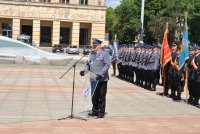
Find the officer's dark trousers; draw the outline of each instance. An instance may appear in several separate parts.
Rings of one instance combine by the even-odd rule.
[[[185,82],[185,78],[182,82],[181,80],[181,92],[184,92]]]
[[[161,70],[159,69],[161,68],[157,69],[157,84],[160,84],[159,79],[160,81],[160,72]]]
[[[147,81],[148,73],[147,75],[148,71],[146,70],[144,70],[143,78],[144,76],[143,80],[144,78],[144,88],[148,87],[147,86]]]
[[[92,111],[96,113],[104,115],[105,113],[106,100],[107,86],[107,81],[103,82],[99,82],[97,86],[95,91],[94,92],[93,97],[92,95],[92,100],[93,106]]]
[[[113,70],[113,74],[115,77],[116,73],[116,61],[114,61],[112,62]]]
[[[130,73],[129,71],[130,75],[129,73],[130,76],[129,81],[132,83],[134,83],[134,67],[130,66]]]
[[[119,77],[121,77],[122,73],[122,63],[117,64],[118,67]]]
[[[177,93],[176,97],[181,97],[181,80],[180,76],[176,75],[174,78],[174,88]]]
[[[199,101],[200,97],[200,82],[195,82],[194,96],[194,100],[197,102]]]
[[[147,87],[145,88],[150,89],[151,87],[151,70],[147,70],[147,72],[146,76],[145,76],[147,81],[146,85]]]
[[[135,68],[136,80],[136,85],[140,84],[139,83],[139,71],[138,67]]]
[[[139,70],[139,78],[138,76],[139,81],[139,85],[142,86],[143,86],[143,84],[142,77],[143,77],[142,74],[143,76],[142,72],[143,72],[141,68]]]
[[[171,95],[170,95],[172,98],[175,97],[175,89],[176,91],[175,83],[175,79],[174,81],[175,77],[172,75],[174,74],[170,74],[168,75],[169,77],[168,78],[171,91]]]
[[[122,65],[121,73],[122,71],[121,75],[122,74],[121,76],[122,80],[125,76],[125,65]]]
[[[157,74],[157,70],[153,70],[152,72],[151,70],[151,78],[152,88],[155,89],[156,89],[156,87],[158,80]]]
[[[194,82],[192,81],[195,81],[189,78],[188,80],[188,84],[189,96],[189,100],[187,101],[191,102],[193,99],[194,95],[193,91],[194,93]]]
[[[171,74],[166,73],[168,72],[166,70],[164,75],[163,73],[163,83],[162,81],[164,88],[164,95],[168,95],[170,93],[168,93],[170,85],[169,79],[170,75]]]

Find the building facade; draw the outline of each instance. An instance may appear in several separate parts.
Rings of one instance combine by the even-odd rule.
[[[97,38],[104,41],[105,31],[105,19],[106,11],[105,0],[0,0],[0,33],[1,35],[10,37],[17,40],[17,36],[21,34],[25,34],[31,36],[31,41],[35,42],[37,46],[45,47],[44,46],[50,47],[56,44],[62,44],[65,46],[69,45],[69,44],[81,46],[90,44],[92,38]]]

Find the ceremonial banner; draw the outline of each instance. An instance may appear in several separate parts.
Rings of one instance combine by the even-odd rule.
[[[168,24],[167,23],[166,28],[164,35],[162,46],[161,51],[161,55],[160,62],[163,69],[164,69],[164,67],[172,58],[172,57],[168,41],[168,30],[169,32],[168,28]]]
[[[179,64],[178,64],[180,69],[181,67],[182,69],[183,64],[184,66],[185,60],[189,58],[189,50],[188,43],[189,45],[188,34],[187,19],[186,19],[184,23],[184,28],[182,40],[181,47],[181,51],[179,59]]]

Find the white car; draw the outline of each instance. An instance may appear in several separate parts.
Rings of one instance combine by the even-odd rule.
[[[79,54],[79,50],[78,46],[74,45],[69,45],[66,49],[66,53],[71,54]]]

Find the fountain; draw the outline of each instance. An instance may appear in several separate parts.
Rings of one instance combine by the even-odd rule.
[[[65,55],[59,55],[43,51],[35,47],[29,45],[20,41],[9,38],[2,36],[0,36],[0,64],[8,63],[13,64],[22,64],[41,65],[65,65],[71,61],[72,59]]]

